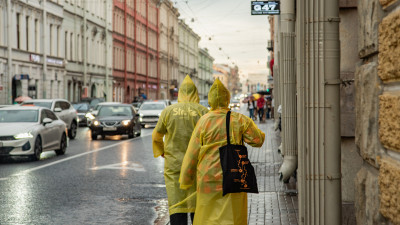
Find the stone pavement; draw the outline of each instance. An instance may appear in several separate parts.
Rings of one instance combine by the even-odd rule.
[[[261,148],[253,148],[248,145],[249,158],[255,169],[256,173],[259,191],[259,194],[248,194],[248,225],[290,225],[298,224],[297,220],[298,216],[298,204],[294,181],[292,177],[288,185],[282,183],[279,179],[278,172],[283,159],[277,150],[280,143],[280,139],[278,132],[274,131],[274,124],[273,120],[268,120],[264,123],[256,122],[257,126],[266,134],[265,143]]]
[[[265,144],[260,148],[254,148],[247,145],[249,153],[250,160],[255,169],[256,173],[259,191],[259,194],[248,194],[248,225],[293,225],[298,224],[297,220],[298,216],[298,209],[297,192],[294,179],[292,177],[288,185],[282,183],[279,180],[278,172],[283,159],[277,150],[280,143],[280,136],[278,132],[274,131],[274,124],[273,120],[268,120],[264,123],[260,123],[256,121],[257,126],[266,134]],[[163,216],[158,215],[160,219],[157,219],[154,224],[159,225],[165,225],[169,223],[167,200],[164,200],[164,210],[156,210],[162,212]]]

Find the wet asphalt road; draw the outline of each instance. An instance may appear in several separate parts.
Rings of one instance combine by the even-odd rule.
[[[151,140],[152,128],[142,129],[142,136],[134,139],[129,139],[125,136],[112,136],[94,141],[90,140],[90,132],[87,127],[79,128],[77,138],[70,141],[65,156],[56,156],[54,152],[42,153],[40,161],[32,162],[25,159],[17,159],[0,162],[0,224],[124,224],[133,224],[138,225],[153,224],[164,215],[160,211],[165,211],[166,195],[163,173],[163,158],[153,158]]]

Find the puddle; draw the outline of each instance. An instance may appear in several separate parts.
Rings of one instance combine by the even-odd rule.
[[[156,205],[154,208],[157,216],[153,223],[156,225],[164,225],[169,224],[169,220],[168,205],[168,200],[166,199],[160,199],[155,201]]]

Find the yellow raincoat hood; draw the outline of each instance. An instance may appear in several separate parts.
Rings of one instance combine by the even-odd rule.
[[[197,89],[194,83],[188,75],[187,75],[183,81],[179,89],[178,96],[178,103],[187,102],[199,103],[200,99],[199,98]]]
[[[208,96],[208,101],[211,108],[213,110],[220,108],[228,108],[230,101],[230,93],[228,89],[223,85],[219,79],[216,79],[214,83],[211,87]]]

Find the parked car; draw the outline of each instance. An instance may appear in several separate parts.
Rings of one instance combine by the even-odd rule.
[[[170,105],[175,104],[179,102],[176,100],[172,100],[171,103],[172,104]]]
[[[86,114],[86,116],[90,121],[94,120],[101,106],[105,105],[120,104],[122,103],[119,102],[102,102],[98,104],[97,104],[95,108]],[[90,126],[90,123],[89,124]]]
[[[167,107],[165,103],[161,101],[154,101],[150,102],[144,102],[141,106],[139,110],[140,120],[142,127],[145,127],[145,125],[153,125],[157,124],[157,123],[162,111],[163,110]]]
[[[103,98],[82,98],[80,102],[87,102],[89,104],[89,108],[93,110],[99,103],[104,102],[105,102],[105,99]]]
[[[74,108],[69,101],[62,99],[33,99],[31,100],[25,101],[21,104],[22,106],[27,105],[33,105],[47,108],[53,111],[61,120],[65,122],[68,130],[68,135],[70,139],[74,139],[76,136],[78,124],[78,119],[77,112]]]
[[[231,99],[229,106],[231,109],[234,108],[240,108],[240,101],[236,99]]]
[[[92,122],[90,126],[91,132],[91,136],[92,140],[96,140],[99,134],[104,139],[106,135],[123,135],[127,134],[129,138],[132,138],[141,135],[141,128],[139,120],[139,116],[131,104],[114,103],[112,104],[107,104],[101,106],[96,117]]]
[[[57,155],[62,155],[65,153],[67,146],[67,133],[66,124],[61,120],[49,109],[43,107],[29,106],[25,107],[17,106],[0,108],[0,157],[15,156],[27,156],[34,160],[39,160],[42,152],[55,150]]]
[[[86,117],[87,113],[91,112],[89,103],[87,102],[80,102],[78,103],[72,103],[73,106],[77,112],[78,118],[78,125],[81,126],[89,126],[89,122],[90,118]]]

